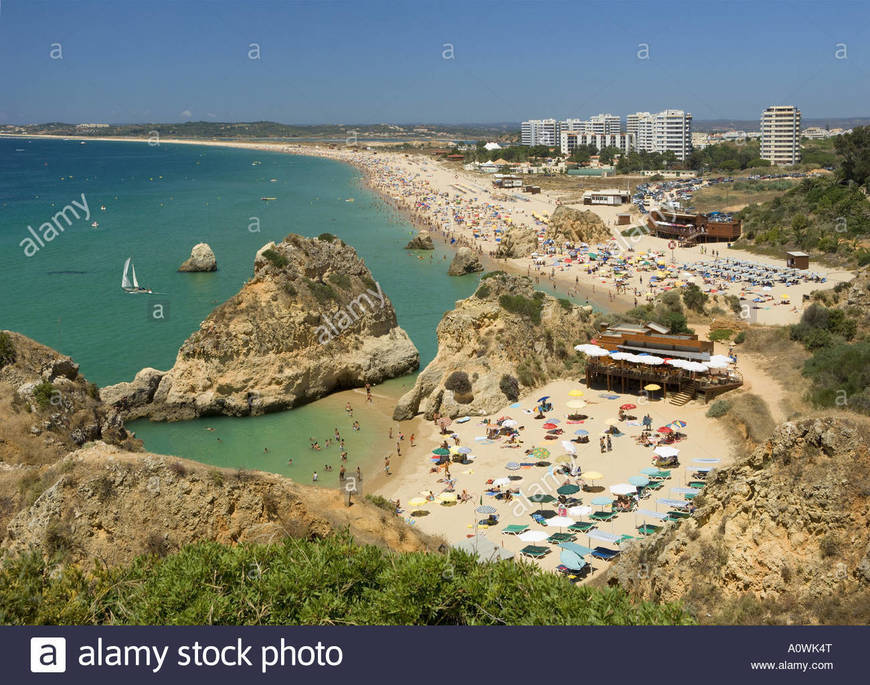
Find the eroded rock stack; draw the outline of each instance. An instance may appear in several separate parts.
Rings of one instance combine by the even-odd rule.
[[[104,388],[101,395],[126,417],[149,417],[155,420],[180,420],[218,414],[240,416],[288,409],[338,390],[379,382],[414,371],[419,363],[419,353],[397,320],[391,303],[353,248],[330,235],[308,239],[291,233],[283,242],[266,244],[256,254],[253,278],[230,300],[216,308],[182,346],[173,367],[167,373],[145,368],[132,382]]]

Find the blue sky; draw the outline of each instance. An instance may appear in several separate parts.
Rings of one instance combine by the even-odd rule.
[[[518,2],[428,2],[294,2],[266,0],[164,0],[0,0],[0,123],[65,122],[134,122],[275,120],[286,123],[487,122],[659,110],[669,107],[687,109],[698,119],[754,119],[769,104],[798,104],[806,118],[870,115],[870,3],[834,1],[674,2]],[[60,43],[63,59],[51,59],[52,43]],[[260,60],[249,59],[250,43],[259,44]],[[835,59],[838,43],[845,44],[845,59]]]

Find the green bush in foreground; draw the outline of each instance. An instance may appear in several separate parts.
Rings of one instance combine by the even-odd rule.
[[[0,624],[142,624],[313,625],[336,624],[377,625],[585,624],[598,625],[685,624],[693,621],[679,606],[632,602],[622,590],[576,587],[565,579],[525,563],[504,562],[479,564],[469,555],[455,550],[446,555],[418,553],[392,554],[372,546],[357,546],[346,536],[317,541],[289,539],[280,544],[227,546],[211,542],[191,545],[163,558],[153,555],[139,558],[127,567],[110,570],[96,566],[91,574],[74,567],[51,568],[36,553],[6,560],[0,568]]]
[[[712,418],[717,418],[726,414],[732,406],[728,400],[716,400],[706,412],[706,416]]]
[[[0,332],[0,369],[7,364],[14,362],[16,358],[16,352],[10,336],[4,332]]]

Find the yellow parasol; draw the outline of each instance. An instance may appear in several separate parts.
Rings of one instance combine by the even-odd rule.
[[[573,458],[569,455],[565,454],[554,459],[553,462],[557,464],[568,464],[573,462]]]
[[[427,504],[427,500],[422,497],[416,497],[409,500],[408,503],[409,506],[418,507]]]
[[[584,393],[580,390],[576,389],[573,389],[568,392],[568,396],[575,397],[579,397],[583,396]]]
[[[574,400],[567,402],[566,406],[570,409],[581,409],[588,405],[586,402],[581,400]]]
[[[594,471],[587,472],[583,472],[580,477],[586,480],[593,481],[602,479],[604,477],[601,473]]]
[[[644,390],[651,391],[656,391],[661,389],[661,386],[660,386],[656,384],[649,384],[645,386],[644,385]]]
[[[455,502],[457,499],[457,494],[454,492],[443,492],[438,495],[437,498],[440,502],[444,503]]]

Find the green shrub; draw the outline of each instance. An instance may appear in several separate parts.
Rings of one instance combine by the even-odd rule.
[[[377,283],[370,277],[366,275],[360,277],[361,279],[368,289],[377,290]]]
[[[708,295],[701,290],[696,284],[690,283],[682,290],[682,297],[683,301],[688,308],[694,311],[700,312],[704,312],[704,307],[708,299]]]
[[[328,275],[328,280],[343,290],[347,290],[351,288],[352,283],[350,277],[346,274],[337,272],[333,272]]]
[[[733,335],[733,331],[730,329],[716,329],[718,330],[711,331],[708,337],[710,341],[715,342],[727,340]]]
[[[870,342],[847,343],[838,342],[827,346],[821,346],[804,364],[803,374],[812,381],[807,397],[814,405],[822,407],[841,407],[865,414],[870,414]]]
[[[263,257],[275,266],[279,268],[284,268],[289,264],[289,260],[281,253],[271,248],[262,253]]]
[[[491,290],[489,286],[485,284],[481,284],[475,292],[475,296],[479,299],[486,299],[491,294]]]
[[[746,334],[745,331],[741,331],[735,336],[734,341],[735,344],[740,344],[744,343],[746,338]]]
[[[328,242],[334,242],[337,238],[332,233],[325,232],[318,235],[317,239],[321,241]]]
[[[0,368],[6,365],[14,362],[16,358],[16,354],[14,346],[12,342],[11,336],[4,332],[0,332]]]
[[[272,545],[201,543],[185,546],[164,556],[148,554],[121,568],[64,566],[55,568],[37,552],[5,557],[0,566],[0,623],[11,624],[253,625],[258,624],[287,625],[529,625],[538,624],[593,625],[691,624],[692,618],[678,605],[633,601],[623,589],[576,586],[568,580],[529,563],[510,561],[480,563],[474,556],[454,549],[445,554],[427,552],[393,553],[374,546],[361,546],[344,535],[318,540],[288,539]]]
[[[563,309],[568,312],[572,311],[573,305],[571,301],[565,298],[558,298],[558,302]]]
[[[707,411],[705,416],[712,418],[718,418],[725,415],[729,410],[731,406],[730,402],[726,400],[715,400]]]
[[[33,397],[38,406],[43,409],[47,408],[52,404],[53,394],[55,391],[54,387],[50,381],[43,381],[34,388]]]
[[[307,285],[311,293],[320,304],[324,304],[331,300],[338,300],[338,296],[330,285],[318,281],[307,279]]]
[[[365,494],[365,499],[376,506],[391,513],[395,513],[396,508],[394,502],[379,495]]]
[[[459,394],[468,394],[472,389],[472,384],[468,376],[468,374],[462,371],[455,371],[445,380],[444,387],[447,389]]]
[[[541,321],[542,301],[543,297],[537,298],[537,292],[535,297],[531,299],[520,295],[502,295],[499,299],[499,303],[502,308],[508,311],[530,319],[530,320],[538,325]]]
[[[517,379],[512,376],[505,374],[500,378],[499,388],[511,402],[516,402],[519,397],[519,384]]]
[[[485,273],[481,276],[481,281],[489,278],[501,276],[506,275],[506,272],[499,270]]]

